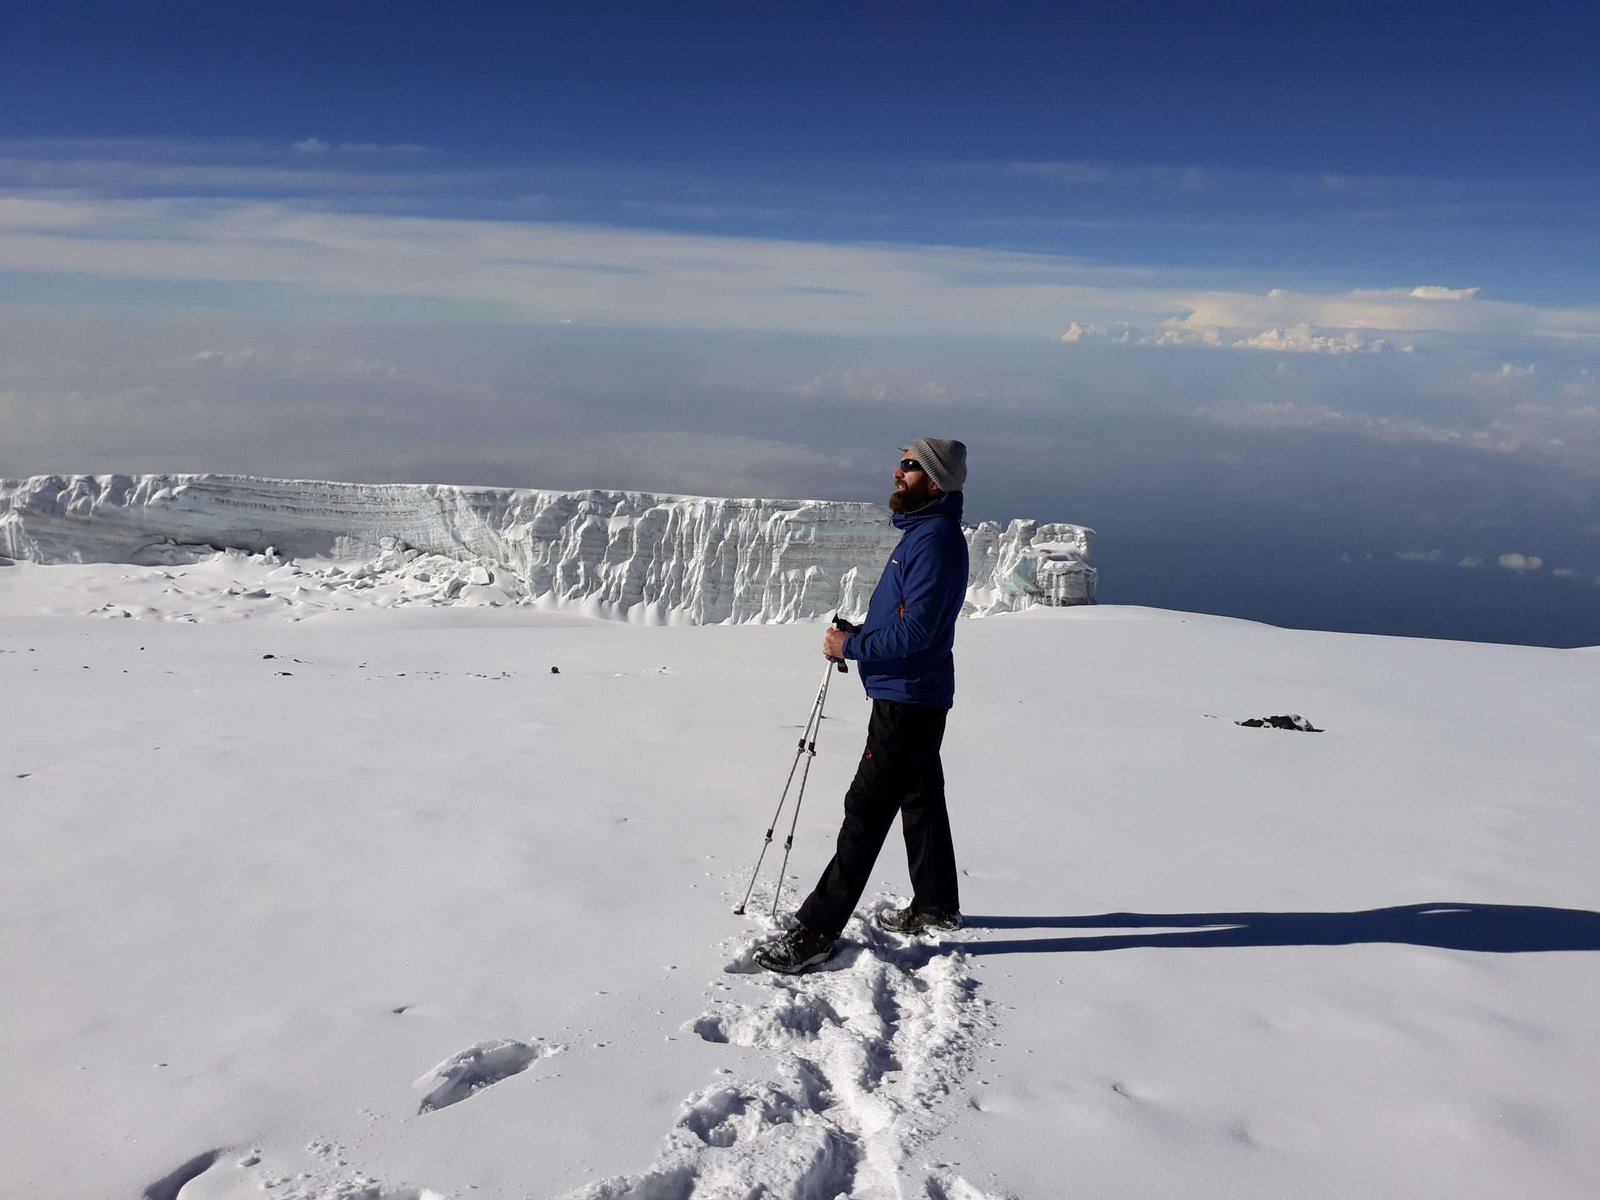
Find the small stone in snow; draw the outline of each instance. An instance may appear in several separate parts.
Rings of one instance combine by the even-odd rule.
[[[560,674],[559,668],[553,665],[550,669],[550,674]]]
[[[1310,732],[1323,732],[1323,730],[1313,726],[1304,718],[1296,713],[1285,715],[1276,715],[1263,718],[1255,718],[1234,722],[1239,726],[1255,728],[1265,727]]]

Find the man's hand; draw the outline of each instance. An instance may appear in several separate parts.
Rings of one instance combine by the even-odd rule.
[[[838,629],[829,629],[824,636],[823,651],[824,657],[832,661],[844,661],[844,645],[849,633]]]

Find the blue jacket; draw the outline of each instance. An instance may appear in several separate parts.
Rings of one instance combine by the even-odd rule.
[[[893,522],[903,533],[874,591],[863,627],[844,641],[843,655],[859,663],[859,673],[868,697],[948,709],[953,706],[954,686],[953,648],[955,625],[964,603],[968,579],[968,548],[960,523],[964,498],[960,491],[942,495],[916,511],[894,513]]]

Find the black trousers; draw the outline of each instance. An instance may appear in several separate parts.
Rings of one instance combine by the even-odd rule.
[[[957,872],[945,796],[940,751],[948,710],[874,699],[865,751],[845,800],[845,813],[833,858],[797,915],[799,921],[814,932],[837,938],[857,905],[897,811],[901,815],[916,908],[947,913],[959,912]]]

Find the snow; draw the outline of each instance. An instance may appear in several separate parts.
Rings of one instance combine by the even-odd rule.
[[[768,622],[802,620],[839,610],[860,615],[896,539],[886,508],[864,503],[667,496],[615,491],[563,492],[427,485],[290,481],[226,475],[52,475],[0,482],[0,553],[40,563],[96,563],[175,566],[208,561],[219,550],[300,561],[354,561],[362,563],[337,589],[399,584],[395,603],[504,605],[525,602],[650,623]],[[1039,599],[1060,605],[1094,602],[1098,575],[1088,561],[1093,532],[1081,526],[1020,520],[970,526],[969,615],[1013,611]]]
[[[1004,1197],[1586,1198],[1600,1193],[1600,887],[1592,868],[1600,825],[1600,664],[1592,653],[1290,631],[1225,618],[1105,606],[1043,608],[961,624],[945,763],[969,928],[937,942],[894,939],[857,919],[828,969],[790,979],[751,971],[773,856],[745,918],[735,915],[819,678],[822,623],[649,626],[552,608],[396,602],[426,581],[348,561],[286,558],[282,547],[181,565],[17,563],[0,569],[0,682],[6,702],[0,784],[0,1073],[0,1196],[206,1200],[790,1196],[980,1200]],[[853,678],[832,684],[785,889],[787,909],[824,867],[869,712]],[[860,915],[907,893],[903,853],[892,837]],[[1299,712],[1325,733],[1239,728],[1236,719]]]

